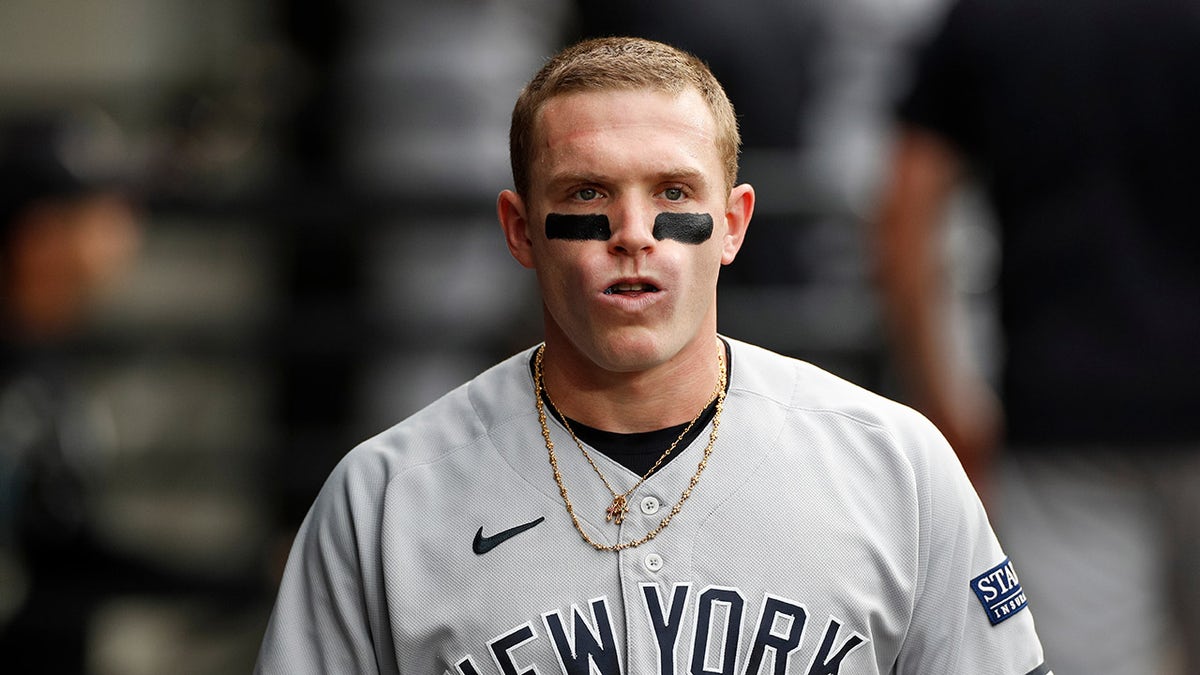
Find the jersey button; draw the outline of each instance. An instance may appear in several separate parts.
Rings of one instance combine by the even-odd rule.
[[[664,563],[662,558],[659,554],[651,553],[646,556],[644,560],[644,564],[647,570],[651,572],[657,572],[662,569]]]
[[[641,500],[640,507],[642,512],[646,515],[653,515],[659,511],[661,505],[659,500],[653,496],[646,496]]]

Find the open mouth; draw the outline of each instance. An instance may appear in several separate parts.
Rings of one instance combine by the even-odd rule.
[[[604,292],[607,295],[619,294],[620,295],[649,293],[658,292],[658,288],[652,284],[640,283],[619,283],[606,288]]]

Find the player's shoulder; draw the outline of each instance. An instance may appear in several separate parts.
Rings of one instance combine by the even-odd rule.
[[[528,414],[533,405],[522,406],[518,403],[531,395],[532,387],[527,365],[532,351],[525,350],[498,363],[392,426],[358,444],[341,461],[338,468],[349,477],[369,476],[371,481],[384,482],[412,467],[434,463],[453,453],[467,451],[485,438],[490,429],[517,415]]]
[[[842,438],[854,441],[847,446],[868,455],[891,455],[908,465],[926,465],[929,461],[944,462],[949,451],[943,436],[923,415],[910,407],[881,395],[811,363],[750,344],[731,340],[733,362],[730,395],[750,398],[761,413],[763,405],[775,407],[781,416],[792,420],[791,426],[837,432]]]
[[[790,410],[827,413],[844,417],[848,420],[867,426],[888,427],[896,425],[922,424],[923,417],[910,407],[881,395],[809,362],[775,352],[760,346],[729,339],[734,359],[731,386],[748,395],[761,397]]]

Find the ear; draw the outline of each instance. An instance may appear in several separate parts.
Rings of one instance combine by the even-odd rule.
[[[499,195],[497,202],[497,210],[499,221],[504,232],[507,245],[511,255],[523,266],[527,268],[534,268],[534,258],[532,248],[532,242],[528,235],[528,225],[527,214],[523,200],[518,194],[511,190],[504,190]]]
[[[726,227],[723,237],[722,246],[722,264],[727,265],[732,263],[741,247],[750,221],[753,213],[755,198],[754,189],[748,183],[734,187],[731,191],[725,215]]]

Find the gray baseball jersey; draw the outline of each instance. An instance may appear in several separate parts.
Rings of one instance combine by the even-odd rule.
[[[332,473],[298,533],[259,657],[259,673],[389,673],[453,675],[852,674],[1045,675],[1042,650],[1013,565],[1007,560],[961,467],[940,434],[918,414],[801,362],[731,339],[730,384],[715,450],[690,499],[657,539],[618,553],[597,551],[584,542],[570,521],[550,468],[536,412],[528,351],[503,362],[350,453]],[[658,524],[688,484],[708,439],[705,433],[648,479],[630,498],[630,512],[620,527],[604,519],[612,497],[560,424],[549,418],[561,472],[582,525],[594,540],[608,544],[639,538]],[[633,485],[638,477],[598,452],[594,459],[615,484]]]

